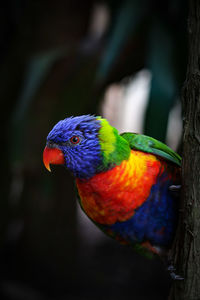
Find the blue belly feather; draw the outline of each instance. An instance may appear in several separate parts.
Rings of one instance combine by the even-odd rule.
[[[147,241],[153,246],[169,247],[172,242],[174,235],[177,223],[177,204],[178,200],[176,196],[169,190],[169,186],[173,184],[172,180],[167,179],[167,174],[163,173],[158,179],[156,184],[152,186],[150,194],[146,201],[136,210],[132,218],[127,221],[121,222],[117,222],[113,225],[103,226],[102,229],[110,234],[112,231],[112,235],[131,244],[140,243]]]

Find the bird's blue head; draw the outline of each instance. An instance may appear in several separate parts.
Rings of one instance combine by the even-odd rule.
[[[53,128],[50,132],[47,137],[47,142],[46,147],[44,151],[43,158],[45,166],[50,170],[49,164],[63,164],[72,172],[75,177],[82,178],[87,178],[91,177],[96,174],[97,168],[101,165],[102,157],[101,152],[101,148],[98,137],[100,126],[101,128],[100,120],[96,117],[89,115],[82,115],[84,116],[79,116],[67,118],[58,122]]]
[[[107,120],[102,118],[89,115],[82,115],[84,116],[79,116],[67,118],[57,123],[50,132],[47,137],[47,144],[43,154],[43,160],[47,169],[50,170],[49,164],[60,164],[64,165],[72,172],[75,177],[87,179],[100,172],[105,171],[119,164],[124,160],[129,158],[130,152],[130,148],[128,142],[118,134],[117,130],[109,124]]]

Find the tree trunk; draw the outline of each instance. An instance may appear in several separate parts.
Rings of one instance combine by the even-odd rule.
[[[185,280],[173,282],[169,300],[200,300],[200,0],[189,0],[189,6],[188,34],[189,38],[189,55],[186,79],[183,88],[183,95],[182,99],[184,124],[183,145],[182,183],[182,193],[180,207],[180,216],[179,225],[176,238],[174,244],[173,251],[174,263],[177,269],[177,274],[183,276]]]

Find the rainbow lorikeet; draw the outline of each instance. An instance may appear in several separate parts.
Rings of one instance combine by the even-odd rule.
[[[177,196],[170,190],[170,186],[176,186],[180,184],[180,168],[181,160],[180,156],[164,144],[150,137],[133,133],[124,133],[120,135],[116,129],[110,125],[106,119],[89,115],[84,115],[64,119],[57,123],[47,136],[47,143],[43,155],[44,164],[50,172],[50,164],[60,164],[65,166],[71,171],[75,178],[81,208],[92,221],[104,232],[122,243],[133,245],[137,248],[144,248],[161,255],[170,249],[173,239],[177,222]]]

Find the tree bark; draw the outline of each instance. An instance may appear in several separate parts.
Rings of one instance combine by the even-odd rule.
[[[185,280],[173,282],[169,298],[171,300],[200,300],[200,0],[189,0],[189,6],[188,32],[189,42],[189,54],[186,78],[183,88],[183,94],[182,98],[184,126],[183,131],[183,152],[182,175],[182,192],[180,206],[180,216],[176,239],[175,239],[172,256],[174,257],[174,263],[177,269],[177,274],[183,276]]]

